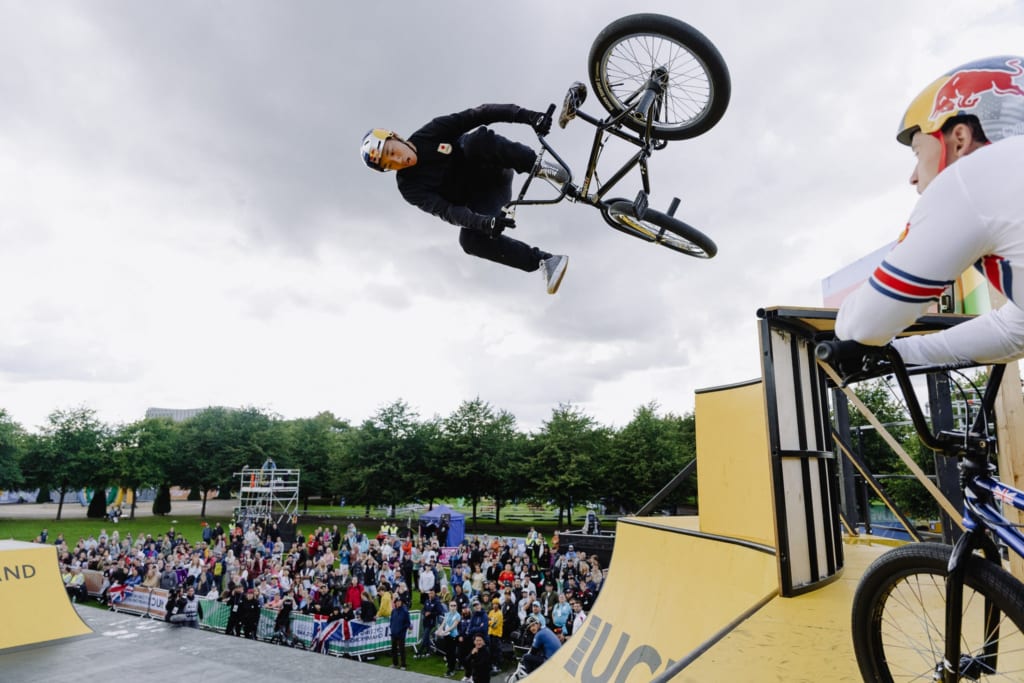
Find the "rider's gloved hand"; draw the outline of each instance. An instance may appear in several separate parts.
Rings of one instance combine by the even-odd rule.
[[[502,214],[485,219],[481,227],[481,231],[491,239],[495,239],[500,236],[505,229],[515,227],[515,220]]]
[[[552,123],[552,118],[550,114],[525,109],[521,109],[517,117],[518,122],[530,124],[538,135],[547,135],[550,131]]]

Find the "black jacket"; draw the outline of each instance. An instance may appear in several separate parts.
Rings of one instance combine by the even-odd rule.
[[[255,624],[260,619],[261,608],[259,603],[256,599],[250,600],[246,598],[239,604],[239,617],[243,623],[248,623]]]
[[[436,118],[411,135],[408,140],[415,146],[418,160],[414,166],[398,171],[396,177],[399,190],[404,198],[413,205],[452,224],[465,228],[478,229],[492,217],[477,214],[466,206],[479,169],[467,161],[458,142],[461,136],[479,126],[497,122],[525,122],[529,111],[512,104],[486,104],[475,108]]]

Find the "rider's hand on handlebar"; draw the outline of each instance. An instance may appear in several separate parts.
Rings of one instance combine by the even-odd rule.
[[[552,125],[552,117],[551,113],[546,113],[523,109],[520,114],[523,123],[528,123],[538,135],[544,136],[549,133]]]
[[[894,352],[889,345],[879,347],[863,345],[850,340],[833,340],[819,343],[815,349],[816,357],[831,364],[845,381],[852,381],[881,376],[891,371],[892,356]]]
[[[500,236],[505,229],[515,227],[515,220],[505,215],[498,215],[485,220],[482,227],[482,231],[491,239],[495,239]]]

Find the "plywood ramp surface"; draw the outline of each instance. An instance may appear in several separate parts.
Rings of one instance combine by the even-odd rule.
[[[777,592],[776,558],[770,548],[740,541],[703,535],[693,529],[697,518],[656,518],[619,520],[610,576],[581,632],[572,636],[553,658],[531,676],[530,681],[563,681],[568,680],[646,682],[664,672],[668,666],[701,650],[707,642],[737,620],[772,598]]]

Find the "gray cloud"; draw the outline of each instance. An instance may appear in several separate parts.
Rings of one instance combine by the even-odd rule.
[[[711,262],[681,257],[612,232],[592,208],[569,205],[521,210],[514,237],[571,257],[570,272],[557,298],[543,295],[540,279],[462,255],[454,229],[402,202],[391,177],[367,172],[356,156],[357,139],[372,125],[410,132],[434,116],[490,101],[509,101],[536,108],[558,101],[571,81],[586,79],[586,56],[593,38],[608,22],[631,10],[608,0],[578,6],[527,0],[499,5],[457,0],[439,3],[237,2],[96,2],[6,3],[0,10],[0,176],[35,190],[0,198],[0,235],[15,260],[28,261],[26,277],[35,280],[56,253],[68,271],[66,289],[84,297],[72,307],[53,293],[22,293],[11,327],[32,343],[0,345],[0,364],[8,378],[129,379],[150,367],[109,361],[114,352],[88,323],[60,343],[40,344],[71,307],[91,311],[135,306],[136,289],[147,288],[145,322],[155,339],[172,338],[193,307],[225,338],[239,322],[221,323],[204,306],[233,306],[250,325],[297,324],[365,350],[378,347],[381,321],[359,324],[359,310],[371,308],[409,339],[444,339],[453,332],[424,313],[463,302],[465,319],[442,323],[468,334],[449,344],[451,358],[420,358],[422,366],[450,365],[467,397],[478,394],[536,424],[557,400],[592,401],[609,387],[644,374],[679,393],[664,404],[681,413],[694,387],[747,378],[757,370],[754,311],[765,304],[816,305],[819,279],[894,235],[903,224],[903,208],[885,195],[909,173],[909,159],[890,138],[907,96],[965,51],[996,50],[1024,19],[1019,2],[979,7],[956,29],[938,18],[961,7],[951,0],[860,7],[796,1],[761,5],[736,0],[699,6],[656,0],[645,10],[681,15],[718,45],[732,72],[731,107],[718,127],[696,140],[671,144],[651,160],[655,208],[681,196],[680,217],[714,237],[721,250]],[[92,245],[92,268],[116,281],[111,287],[82,286],[66,236],[69,221],[81,223]],[[549,138],[580,172],[592,138],[590,128],[578,121]],[[499,318],[529,339],[521,354],[495,355],[488,348],[492,320]],[[529,142],[531,132],[523,126],[502,126],[501,133]],[[315,326],[334,317],[346,325],[343,333]],[[836,235],[836,226],[861,225],[860,235]],[[100,314],[92,325],[133,325]],[[610,163],[624,154],[612,140],[605,153]],[[247,260],[266,270],[264,279],[243,270]],[[658,396],[621,397],[632,408]],[[397,394],[407,393],[400,380],[381,378]],[[637,185],[625,183],[620,194],[632,197]],[[601,113],[593,97],[585,109]]]

